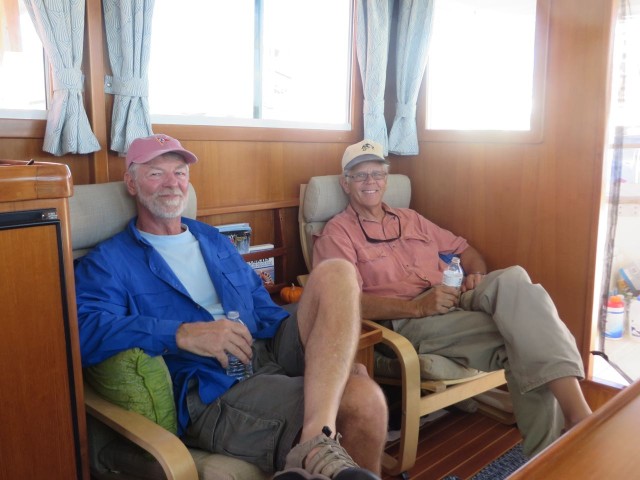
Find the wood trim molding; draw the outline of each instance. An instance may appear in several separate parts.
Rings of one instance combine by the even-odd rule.
[[[299,206],[299,199],[294,199],[254,204],[228,206],[224,207],[207,207],[197,210],[197,218],[215,215],[236,213],[256,211],[295,207]]]

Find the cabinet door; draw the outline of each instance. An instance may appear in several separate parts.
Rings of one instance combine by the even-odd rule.
[[[53,219],[45,219],[48,212],[17,212],[0,214],[0,303],[1,307],[0,319],[0,479],[76,479],[82,476],[79,433],[75,415],[77,405],[72,364],[69,349],[69,322],[61,252],[60,225],[53,214]]]

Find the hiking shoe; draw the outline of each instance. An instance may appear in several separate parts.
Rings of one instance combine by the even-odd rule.
[[[279,472],[274,475],[273,480],[332,480],[330,478],[320,474],[316,475],[312,474],[301,468],[289,468],[285,467],[285,470]]]
[[[296,445],[287,456],[284,470],[276,474],[273,480],[299,480],[314,479],[351,480],[380,480],[380,478],[371,472],[358,466],[339,443],[341,436],[337,433],[335,438],[331,438],[331,430],[325,426],[323,433],[304,443]],[[306,461],[308,454],[315,449],[319,449],[310,460]],[[304,476],[306,474],[312,476]]]

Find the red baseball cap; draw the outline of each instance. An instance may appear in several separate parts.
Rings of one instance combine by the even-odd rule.
[[[128,169],[132,162],[139,164],[145,163],[161,155],[168,153],[175,153],[183,157],[184,161],[188,164],[197,162],[197,157],[191,152],[183,148],[179,141],[165,134],[156,134],[151,136],[142,138],[135,139],[131,144],[126,155],[126,168]]]

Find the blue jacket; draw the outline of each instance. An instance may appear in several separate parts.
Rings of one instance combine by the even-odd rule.
[[[99,245],[78,261],[75,270],[76,288],[80,341],[83,367],[93,365],[123,350],[139,347],[151,356],[163,355],[172,377],[178,414],[179,432],[183,432],[189,421],[186,400],[187,383],[190,378],[198,377],[202,401],[209,404],[231,387],[235,380],[228,376],[216,358],[205,357],[179,350],[176,344],[176,332],[181,323],[212,320],[212,314],[193,301],[186,290],[161,256],[137,231],[134,217],[125,230]],[[271,338],[288,313],[273,302],[260,279],[243,259],[229,240],[215,228],[200,222],[184,218],[182,221],[199,241],[202,254],[215,288],[225,311],[237,310],[254,338]]]

